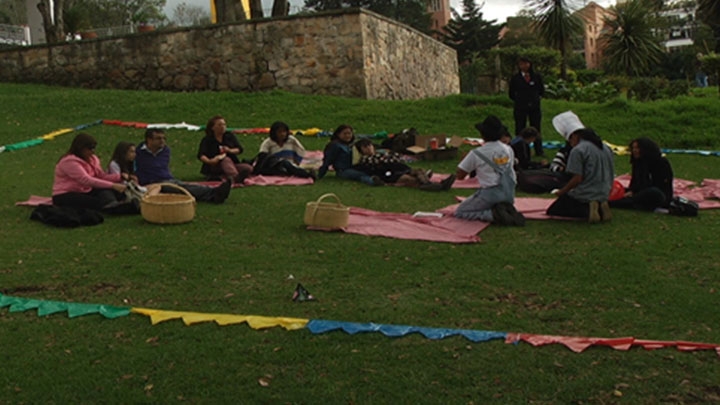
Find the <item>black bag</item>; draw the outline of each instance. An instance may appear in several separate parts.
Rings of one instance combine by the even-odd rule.
[[[406,129],[401,132],[396,134],[391,138],[389,138],[382,142],[381,147],[384,149],[389,149],[396,153],[406,153],[406,148],[410,147],[415,145],[415,138],[418,133],[415,128],[409,128],[411,129]]]
[[[673,197],[669,204],[669,213],[672,215],[681,216],[694,217],[698,215],[699,205],[695,202],[679,196],[675,196],[677,197]]]

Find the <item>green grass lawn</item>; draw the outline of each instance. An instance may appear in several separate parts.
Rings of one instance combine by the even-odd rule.
[[[396,212],[430,211],[453,203],[453,195],[471,195],[472,189],[435,194],[393,187],[373,188],[328,177],[311,186],[236,188],[224,205],[199,204],[194,222],[171,226],[150,225],[138,217],[109,217],[102,226],[59,230],[29,220],[31,209],[13,205],[31,195],[50,195],[55,163],[69,146],[73,133],[35,147],[0,154],[0,215],[0,292],[6,295],[38,299],[213,313],[245,314],[558,335],[638,338],[720,343],[718,236],[720,213],[703,210],[697,219],[615,210],[613,223],[594,226],[576,222],[529,221],[525,228],[490,227],[481,233],[483,243],[456,245],[307,231],[302,224],[305,203],[329,191],[337,194],[346,205]],[[244,325],[220,326],[210,323],[188,326],[177,320],[153,325],[141,314],[110,320],[97,315],[69,319],[64,313],[40,318],[35,311],[10,313],[4,308],[0,312],[0,403],[527,403],[691,403],[720,401],[719,357],[714,351],[680,352],[674,349],[617,351],[596,346],[578,355],[559,345],[534,348],[528,344],[474,343],[459,337],[433,341],[416,334],[401,338],[336,332],[316,336],[305,330],[254,330]],[[60,129],[104,119],[151,122],[204,124],[211,115],[223,114],[231,128],[268,127],[274,120],[285,120],[294,130],[315,127],[330,130],[342,123],[352,124],[360,135],[416,127],[420,133],[478,136],[472,125],[493,113],[511,125],[512,109],[507,97],[456,96],[418,101],[372,101],[283,93],[176,93],[70,89],[32,85],[0,84],[0,145],[24,141]],[[641,104],[621,99],[603,105],[544,101],[544,140],[561,140],[549,123],[554,114],[571,109],[608,141],[621,145],[638,136],[649,136],[666,148],[720,149],[720,102],[713,88],[681,99]],[[169,130],[173,174],[183,180],[200,180],[200,163],[194,158],[201,132]],[[720,178],[720,158],[691,155],[669,155],[676,176],[687,179]],[[142,141],[143,130],[96,125],[86,130],[99,140],[97,152],[105,165],[117,141]],[[298,281],[318,298],[316,302],[294,303],[290,298]],[[453,171],[457,161],[416,162],[439,173]],[[262,135],[240,136],[249,158],[258,149]],[[301,138],[308,150],[322,149],[328,138]],[[628,171],[628,157],[616,157],[617,175]]]

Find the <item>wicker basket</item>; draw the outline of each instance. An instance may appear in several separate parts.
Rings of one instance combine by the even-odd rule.
[[[309,226],[321,228],[334,229],[338,229],[346,227],[348,223],[349,213],[349,207],[342,205],[338,197],[332,193],[322,195],[317,201],[307,202],[304,217],[304,223]],[[322,202],[329,197],[334,198],[336,202]]]
[[[159,186],[174,188],[180,190],[183,194],[158,193],[154,194],[149,192],[142,197],[141,204],[141,213],[144,219],[149,222],[159,224],[176,224],[188,222],[194,218],[196,201],[194,197],[185,189],[172,183],[159,183],[157,189],[160,190]]]

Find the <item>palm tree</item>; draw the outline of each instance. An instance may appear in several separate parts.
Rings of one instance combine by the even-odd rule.
[[[533,22],[533,28],[548,45],[558,50],[561,55],[561,77],[566,80],[567,72],[567,54],[570,43],[573,36],[582,34],[583,26],[582,20],[573,13],[568,5],[568,0],[526,0],[526,4],[530,9],[535,18]]]
[[[717,0],[697,0],[697,15],[700,20],[711,28],[714,37],[716,41],[715,44],[715,52],[720,54],[720,2]]]
[[[611,7],[611,16],[604,19],[609,30],[601,36],[601,40],[606,41],[605,53],[607,71],[633,76],[643,75],[651,69],[652,65],[658,63],[664,51],[654,33],[657,19],[652,17],[653,11],[644,0],[631,0],[626,3]]]

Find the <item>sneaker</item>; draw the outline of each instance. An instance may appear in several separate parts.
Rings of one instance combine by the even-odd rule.
[[[232,187],[232,182],[229,180],[225,180],[220,186],[216,187],[213,191],[213,195],[212,202],[217,204],[221,204],[229,197],[230,191]]]
[[[602,222],[608,222],[612,220],[612,212],[611,214],[609,203],[605,201],[601,203],[599,209]]]
[[[443,190],[447,190],[451,189],[451,188],[454,183],[456,179],[456,175],[455,174],[451,174],[448,178],[445,179],[440,182]]]
[[[503,202],[494,205],[491,210],[493,215],[493,224],[504,226],[514,225],[515,220],[512,215],[507,208],[508,203]]]
[[[598,201],[590,201],[589,204],[589,211],[588,222],[591,223],[597,223],[601,221],[599,203]]]
[[[377,186],[381,186],[385,185],[384,181],[378,176],[373,176],[371,177],[372,183],[372,185]]]
[[[432,169],[429,169],[425,171],[425,174],[428,179],[431,179],[433,175],[434,174]]]

